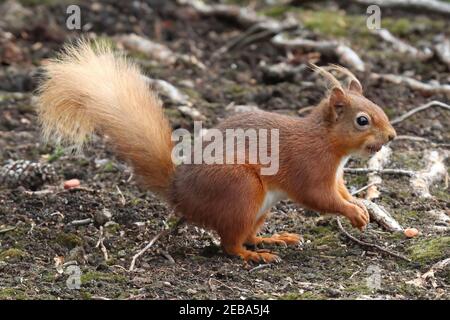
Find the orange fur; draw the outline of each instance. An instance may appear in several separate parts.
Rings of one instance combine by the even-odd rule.
[[[138,67],[121,56],[113,53],[106,44],[81,41],[75,46],[66,46],[64,52],[45,66],[45,78],[39,89],[39,117],[43,130],[43,135],[46,140],[53,139],[59,142],[74,144],[78,150],[94,130],[99,130],[110,138],[118,154],[131,164],[144,186],[154,191],[165,194],[174,169],[171,157],[172,143],[169,123],[164,117],[160,101],[143,80]]]
[[[330,69],[352,78],[345,89],[331,73],[319,67],[315,67],[333,86],[324,100],[306,118],[295,118],[267,112],[253,112],[228,118],[216,127],[223,131],[234,128],[279,130],[279,171],[271,176],[260,175],[260,164],[208,165],[181,164],[175,168],[171,161],[170,129],[161,109],[161,103],[145,84],[136,66],[115,55],[108,49],[101,47],[94,50],[86,43],[82,43],[77,47],[69,47],[61,57],[46,66],[48,79],[43,82],[40,91],[40,107],[39,114],[45,137],[56,136],[57,140],[75,142],[78,146],[96,128],[108,135],[120,156],[129,161],[145,186],[164,195],[177,213],[191,222],[217,231],[221,238],[223,248],[227,253],[239,256],[246,260],[271,262],[279,260],[277,256],[269,252],[257,252],[246,249],[243,243],[298,243],[298,235],[287,234],[264,238],[258,237],[257,232],[267,216],[257,217],[268,191],[276,189],[283,191],[293,200],[304,206],[320,212],[334,213],[346,216],[354,226],[362,229],[368,223],[369,217],[361,204],[356,202],[346,189],[340,168],[344,158],[352,154],[376,150],[395,136],[395,132],[381,108],[363,97],[360,82],[346,69],[334,66]],[[355,127],[355,116],[362,112],[370,118],[371,126],[363,131]]]

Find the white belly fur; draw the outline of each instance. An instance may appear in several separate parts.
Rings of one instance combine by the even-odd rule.
[[[271,208],[277,203],[281,200],[286,199],[287,195],[282,191],[278,190],[269,190],[265,195],[262,205],[259,211],[258,212],[256,219],[257,220]]]
[[[336,180],[338,180],[343,174],[344,168],[350,157],[351,156],[347,156],[343,158],[342,158],[340,163],[336,171]]]

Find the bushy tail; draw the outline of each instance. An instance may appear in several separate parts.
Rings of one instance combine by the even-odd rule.
[[[106,44],[84,41],[80,41],[75,45],[67,45],[57,59],[50,61],[45,67],[45,77],[38,91],[39,105],[38,115],[43,129],[44,139],[73,145],[81,148],[87,137],[96,130],[108,136],[120,157],[131,164],[136,175],[141,178],[144,186],[153,191],[164,194],[167,190],[174,167],[171,158],[172,143],[170,126],[163,113],[161,101],[150,89],[144,80],[137,66],[111,50]]]

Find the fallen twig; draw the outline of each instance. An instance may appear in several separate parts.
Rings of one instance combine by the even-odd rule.
[[[432,107],[439,107],[443,108],[447,110],[450,110],[450,105],[444,103],[439,101],[434,100],[430,102],[429,102],[424,105],[419,106],[396,118],[391,121],[391,124],[395,125],[417,113],[425,110]],[[449,87],[448,85],[449,89],[450,91],[450,85]]]
[[[427,283],[427,281],[430,281],[433,287],[436,288],[437,284],[435,280],[435,273],[439,271],[443,270],[448,266],[450,265],[450,258],[447,258],[434,264],[428,271],[421,275],[420,272],[418,277],[405,283],[410,284],[417,286],[418,287],[425,287]]]
[[[371,32],[383,40],[391,44],[394,49],[401,53],[406,54],[418,60],[422,61],[430,59],[433,55],[433,51],[428,48],[423,49],[425,50],[420,50],[414,47],[400,39],[395,37],[389,30],[385,29],[375,29]]]
[[[351,196],[356,195],[364,191],[372,186],[377,184],[377,182],[372,182],[365,186],[360,188],[350,194],[353,195]]]
[[[73,226],[79,226],[88,225],[94,222],[92,218],[85,218],[87,219],[76,220],[69,222],[68,225]]]
[[[373,173],[382,174],[401,175],[405,175],[411,177],[415,176],[415,172],[410,170],[398,169],[381,169],[361,168],[344,168],[344,172],[349,173],[357,174],[358,173]]]
[[[136,254],[133,257],[129,268],[129,272],[134,270],[137,259],[148,250],[149,250],[158,239],[171,233],[172,233],[177,230],[179,226],[185,222],[185,218],[180,218],[172,227],[161,231],[154,237],[150,240],[148,244]]]
[[[445,39],[434,47],[437,57],[443,62],[450,68],[450,41],[447,37],[447,39]]]
[[[141,53],[145,55],[149,58],[165,64],[170,65],[174,64],[178,61],[186,62],[195,66],[201,69],[206,69],[205,65],[199,61],[196,57],[189,55],[179,54],[172,51],[171,49],[164,45],[143,37],[136,34],[127,34],[115,37],[116,41],[126,49],[134,51]]]
[[[377,5],[383,8],[398,8],[413,9],[417,10],[421,12],[424,10],[437,13],[446,15],[450,15],[450,4],[446,3],[442,1],[434,0],[353,0],[358,3],[366,5]]]
[[[412,78],[404,76],[392,74],[379,74],[373,73],[369,76],[375,80],[382,80],[390,82],[396,84],[400,84],[402,83],[410,87],[411,89],[421,91],[430,94],[440,94],[438,93],[450,94],[450,85],[446,84],[434,83],[424,83]]]
[[[109,259],[107,250],[104,244],[104,230],[103,226],[100,226],[99,229],[99,238],[97,243],[95,247],[98,248],[99,246],[103,254],[105,262]]]
[[[0,234],[2,234],[12,231],[16,229],[15,225],[14,227],[9,227],[2,229],[0,229]]]
[[[121,204],[124,206],[126,204],[126,200],[122,192],[119,187],[119,186],[116,185],[116,188],[120,196],[121,200]]]
[[[371,201],[372,200],[361,199],[367,209],[372,220],[375,221],[384,228],[389,231],[394,232],[403,232],[404,228],[381,206]]]
[[[174,104],[178,106],[178,110],[183,114],[188,116],[194,120],[205,120],[205,117],[200,111],[193,107],[193,103],[192,103],[187,95],[183,93],[170,83],[164,80],[160,79],[153,79],[143,75],[144,80],[151,86],[159,93],[166,97]]]
[[[286,36],[286,34],[280,33],[273,37],[271,42],[275,45],[281,47],[293,49],[302,49],[316,51],[326,55],[335,55],[341,64],[351,67],[358,71],[365,71],[365,65],[357,53],[347,46],[337,41],[324,41],[326,40],[318,41],[301,38],[295,38],[291,39]]]
[[[440,180],[444,179],[447,175],[447,170],[444,161],[448,157],[450,152],[446,151],[440,152],[436,150],[426,151],[424,159],[428,162],[426,168],[416,173],[411,180],[411,185],[417,195],[424,198],[431,198],[432,196],[429,189],[432,184]]]
[[[366,242],[358,239],[350,234],[343,226],[339,217],[336,217],[338,226],[340,230],[346,237],[360,245],[367,247],[374,248],[382,252],[395,257],[399,258],[408,262],[411,262],[411,260],[403,255],[384,248],[378,245]]]
[[[367,163],[369,169],[382,170],[383,168],[389,161],[390,156],[392,152],[391,148],[387,146],[383,146],[382,149],[369,159],[368,164]],[[382,180],[381,176],[376,172],[370,172],[368,175],[368,183],[373,185],[368,188],[365,199],[371,200],[379,197],[380,193],[377,188],[377,184],[381,184]]]
[[[270,267],[272,265],[270,264],[261,264],[249,270],[249,273],[254,272],[260,270],[264,268]]]

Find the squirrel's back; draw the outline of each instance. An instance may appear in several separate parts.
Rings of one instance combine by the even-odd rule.
[[[174,168],[171,158],[172,143],[170,126],[163,113],[161,101],[149,88],[137,66],[111,50],[105,43],[80,41],[75,45],[67,45],[61,55],[44,66],[45,78],[38,91],[39,105],[38,114],[43,130],[44,139],[51,139],[80,148],[88,136],[95,131],[99,131],[108,136],[120,157],[131,164],[136,175],[140,177],[144,186],[155,192],[166,193]]]

